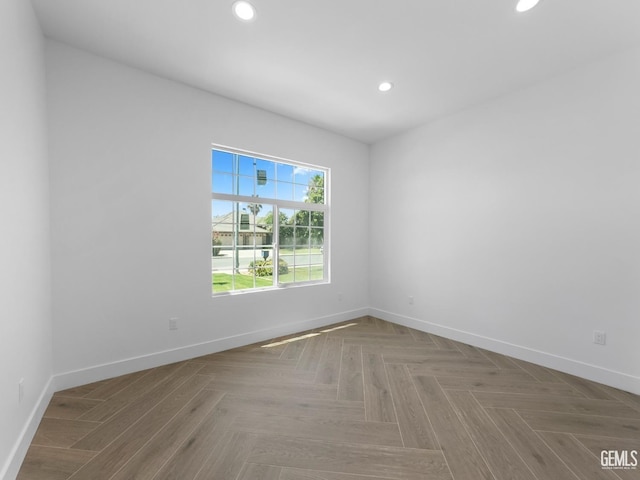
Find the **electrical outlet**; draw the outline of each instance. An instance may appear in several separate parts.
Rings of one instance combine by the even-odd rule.
[[[596,344],[601,345],[605,345],[606,343],[606,333],[602,331],[594,331],[593,334],[593,343]]]
[[[408,296],[408,302],[411,306],[412,305],[414,304],[414,297],[412,296]]]
[[[171,317],[169,320],[169,330],[173,331],[178,329],[178,322],[179,318],[177,317]]]
[[[342,301],[343,299],[343,293],[338,293],[338,301]]]
[[[21,403],[24,397],[24,378],[21,378],[18,383],[18,403]]]

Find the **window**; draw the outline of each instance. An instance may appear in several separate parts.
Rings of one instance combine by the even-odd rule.
[[[305,284],[324,283],[328,281],[328,254],[325,241],[329,215],[327,199],[327,185],[328,169],[253,154],[223,147],[213,147],[212,153],[212,290],[214,294]]]

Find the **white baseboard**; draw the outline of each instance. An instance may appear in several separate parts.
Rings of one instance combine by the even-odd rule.
[[[4,466],[0,471],[0,479],[8,480],[12,480],[16,478],[20,469],[32,440],[54,392],[53,381],[53,377],[51,377],[43,389],[19,437],[10,453],[8,458]]]
[[[542,351],[521,346],[441,325],[418,319],[374,308],[369,308],[369,315],[398,324],[437,335],[526,361],[574,375],[599,383],[640,395],[640,378],[594,365]]]
[[[280,336],[291,334],[348,320],[369,314],[369,308],[356,309],[328,316],[320,317],[308,320],[280,325],[270,328],[213,340],[205,342],[118,361],[111,363],[94,366],[79,370],[62,373],[54,376],[54,383],[55,391],[62,390],[146,369],[181,361],[246,345],[263,341]]]

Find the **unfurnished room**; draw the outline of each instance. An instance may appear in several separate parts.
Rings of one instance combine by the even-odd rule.
[[[640,471],[640,2],[620,0],[324,0],[0,0],[0,281],[3,328],[0,338],[0,478],[4,480],[639,480]]]

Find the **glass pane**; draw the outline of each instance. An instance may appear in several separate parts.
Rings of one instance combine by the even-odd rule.
[[[278,182],[293,182],[294,174],[293,175],[294,167],[290,165],[280,163],[276,163],[276,178]]]
[[[324,225],[324,212],[317,212],[313,211],[310,213],[311,225],[313,227],[323,227]]]
[[[295,257],[293,251],[291,247],[285,247],[281,246],[279,250],[280,262],[280,275],[279,279],[281,283],[290,283],[294,281],[294,277]]]
[[[276,198],[280,200],[293,200],[293,184],[291,183],[278,181],[276,185]]]
[[[254,177],[249,177],[241,176],[237,177],[238,187],[238,194],[245,196],[254,196]]]
[[[294,210],[290,209],[280,209],[279,214],[279,221],[280,225],[279,232],[279,242],[281,246],[292,246],[294,242],[294,230],[292,226],[291,226],[294,220]]]
[[[215,172],[225,172],[230,174],[233,173],[233,155],[230,153],[216,150],[212,150],[212,170]]]
[[[275,181],[275,163],[271,161],[259,159],[255,159],[256,163],[256,171],[262,171],[265,173],[267,181]]]
[[[228,201],[216,200],[212,200],[212,224],[219,223],[233,223],[233,202]]]
[[[295,256],[296,266],[301,266],[310,265],[311,261],[314,256],[311,249],[305,247],[299,248],[295,250]]]
[[[254,162],[254,158],[246,156],[240,155],[238,156],[239,166],[239,174],[243,176],[248,176],[253,178],[255,173]]]
[[[297,210],[295,216],[295,223],[296,225],[305,226],[309,226],[310,218],[310,212],[306,210]]]
[[[294,170],[294,183],[302,185],[307,186],[310,180],[311,176],[311,170],[307,168],[297,166]]]
[[[310,243],[311,247],[320,248],[324,245],[324,228],[313,228],[313,226],[310,230]]]
[[[218,173],[214,172],[212,175],[212,192],[216,193],[233,194],[233,176],[229,174]]]
[[[309,243],[309,228],[305,227],[295,227],[295,239],[296,253],[298,253],[298,248],[303,247],[308,247]],[[297,259],[295,263],[299,263]]]
[[[318,265],[312,265],[310,266],[309,275],[309,280],[316,281],[323,280],[324,278],[324,268],[322,264]]]
[[[263,204],[257,201],[253,203],[242,204],[242,208],[248,213],[255,217],[256,219],[260,217],[263,210],[265,214],[268,209],[264,210],[264,206]],[[252,218],[252,223],[257,223],[253,220]]]
[[[309,189],[307,185],[304,185],[294,184],[294,200],[300,202],[306,202],[307,200],[308,193]]]
[[[310,277],[310,270],[308,266],[304,266],[302,267],[296,267],[295,272],[295,282],[302,282],[309,281]]]
[[[325,195],[324,174],[321,172],[318,174],[311,176],[309,183],[307,185],[306,199],[307,203],[321,204],[325,204]]]
[[[325,173],[323,171],[315,170],[310,170],[310,171],[309,175],[311,180],[315,182],[319,182],[320,184],[324,184],[324,177]],[[316,180],[315,177],[320,177]]]
[[[276,187],[276,183],[272,180],[267,180],[264,185],[256,185],[256,196],[263,198],[270,198],[268,199],[276,198],[276,192],[275,194]]]
[[[313,269],[319,267],[317,266],[323,267],[324,263],[324,246],[315,246],[310,249],[310,263]]]
[[[213,293],[217,293],[231,291],[232,289],[233,278],[231,273],[225,272],[219,272],[215,271],[217,272],[212,272],[212,289]]]

